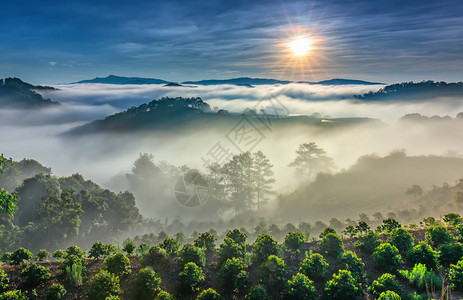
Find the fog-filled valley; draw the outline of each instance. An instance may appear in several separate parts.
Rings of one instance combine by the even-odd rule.
[[[94,239],[120,239],[165,231],[172,235],[182,231],[187,237],[195,231],[215,230],[221,232],[239,225],[252,233],[260,221],[281,226],[288,223],[331,224],[341,229],[361,215],[371,217],[380,212],[384,216],[391,214],[408,223],[417,223],[423,216],[438,215],[459,209],[453,198],[459,188],[458,181],[462,176],[463,119],[458,114],[463,111],[460,91],[416,99],[398,88],[387,100],[364,100],[374,92],[390,91],[383,85],[329,85],[298,83],[270,85],[201,85],[167,86],[163,84],[115,84],[82,83],[76,84],[56,85],[51,88],[25,87],[58,104],[34,108],[25,106],[0,109],[0,127],[3,133],[1,151],[8,160],[3,165],[5,172],[0,178],[1,186],[20,197],[18,213],[13,222],[24,228],[28,224],[41,224],[36,213],[47,197],[67,197],[79,203],[84,212],[76,214],[73,229],[54,243],[85,242],[87,248]],[[205,182],[204,205],[184,205],[178,198],[178,183],[187,176],[200,176]],[[79,192],[84,189],[95,205],[104,205],[99,216],[90,205],[86,208]],[[46,169],[30,171],[25,163],[20,162],[23,158],[35,160]],[[112,218],[128,218],[123,227],[108,231]],[[113,205],[126,207],[128,216],[112,215]],[[441,195],[438,203],[425,204],[431,192]],[[418,83],[399,86],[405,89],[430,83]],[[33,177],[40,173],[52,174],[51,177]],[[413,187],[419,187],[419,193],[406,192]],[[82,227],[89,221],[95,229]],[[444,192],[442,186],[451,189]]]

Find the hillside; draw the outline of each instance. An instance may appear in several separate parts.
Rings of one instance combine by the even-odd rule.
[[[171,82],[163,80],[151,78],[131,77],[126,77],[120,76],[110,75],[106,77],[97,77],[93,79],[87,80],[82,80],[74,83],[80,84],[81,83],[93,83],[114,84],[122,85],[133,84],[139,85],[144,84],[168,84]]]
[[[410,82],[400,83],[389,85],[377,91],[371,91],[368,93],[361,95],[356,95],[355,97],[360,100],[367,101],[383,101],[406,100],[415,100],[430,99],[440,97],[459,97],[463,96],[463,82],[449,83],[445,82],[423,81],[418,83]]]
[[[24,82],[18,78],[7,78],[3,79],[0,79],[0,108],[30,109],[53,106],[59,104],[58,102],[54,102],[49,99],[45,99],[38,93],[35,91],[46,90],[55,90],[55,88],[47,86],[35,86],[31,84]]]

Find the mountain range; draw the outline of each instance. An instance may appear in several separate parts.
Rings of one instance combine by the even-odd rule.
[[[45,86],[34,85],[24,82],[18,78],[10,78],[0,79],[0,108],[30,109],[37,108],[46,107],[60,104],[49,99],[45,99],[38,93],[35,91],[44,90],[57,90],[53,87]]]
[[[260,78],[239,77],[241,78],[223,79],[215,79],[195,81],[188,81],[182,82],[182,84],[193,85],[218,85],[222,84],[239,85],[249,86],[256,85],[267,85],[280,84],[301,83],[311,84],[332,85],[383,85],[383,83],[363,81],[364,80],[342,79],[333,79],[315,82],[301,81],[294,81]],[[160,79],[151,78],[127,77],[112,75],[105,77],[97,77],[92,79],[75,82],[76,84],[85,83],[92,83],[115,84],[119,85],[132,84],[166,84],[170,86],[181,86],[176,83],[174,83]]]

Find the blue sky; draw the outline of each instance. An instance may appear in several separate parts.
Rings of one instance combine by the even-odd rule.
[[[304,1],[224,1],[220,0],[188,1],[179,0],[167,1],[104,1],[98,0],[78,1],[34,1],[16,0],[3,2],[0,13],[0,77],[16,76],[35,83],[64,83],[111,74],[160,78],[173,81],[178,81],[247,76],[297,80],[318,80],[339,77],[391,82],[428,79],[454,81],[462,81],[463,72],[463,2],[458,0],[442,1],[373,0],[351,1],[334,0]],[[281,44],[300,31],[317,38],[317,47],[312,51],[302,67],[297,67],[282,54]]]

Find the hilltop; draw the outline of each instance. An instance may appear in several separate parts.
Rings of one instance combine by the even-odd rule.
[[[49,99],[45,99],[36,91],[55,90],[55,88],[48,86],[33,85],[25,82],[18,78],[10,78],[0,79],[0,107],[3,108],[29,109],[53,106],[60,104],[57,102],[55,102]]]

